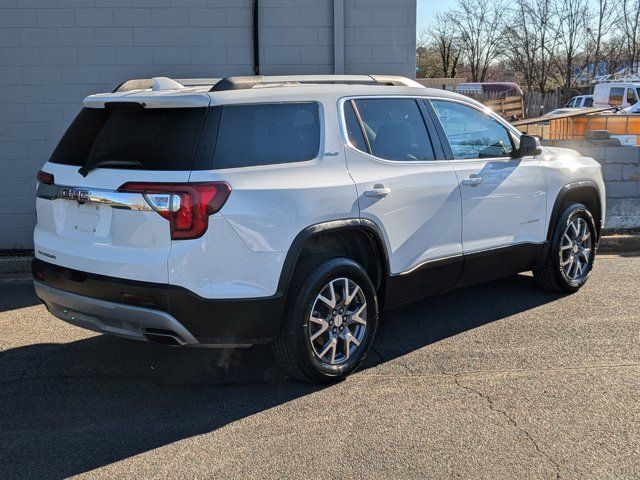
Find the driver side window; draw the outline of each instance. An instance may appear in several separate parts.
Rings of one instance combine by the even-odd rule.
[[[471,159],[484,158],[511,157],[515,149],[511,136],[506,128],[489,115],[469,106],[455,102],[433,99],[431,102],[441,123],[452,150],[455,159]]]

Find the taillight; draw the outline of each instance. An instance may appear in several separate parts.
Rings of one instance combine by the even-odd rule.
[[[200,237],[206,232],[208,225],[208,217],[221,209],[225,203],[231,191],[231,187],[225,182],[189,183],[154,183],[128,182],[121,186],[117,191],[143,194],[148,204],[159,214],[170,222],[171,238],[175,240],[180,239],[191,239]]]
[[[54,175],[50,173],[39,170],[37,174],[37,181],[41,183],[48,184],[53,184],[54,182]]]

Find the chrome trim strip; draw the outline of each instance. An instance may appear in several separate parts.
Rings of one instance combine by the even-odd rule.
[[[358,149],[350,143],[346,126],[346,122],[344,110],[344,106],[347,101],[363,99],[393,99],[400,98],[432,100],[439,100],[457,103],[473,108],[491,117],[513,134],[519,138],[522,134],[516,128],[494,112],[489,108],[470,99],[469,100],[436,96],[432,94],[422,95],[396,95],[383,94],[379,95],[360,95],[342,97],[338,99],[338,110],[339,130],[341,134],[344,146],[352,149],[372,159],[392,164],[433,164],[433,162],[468,162],[479,161],[483,162],[494,161],[507,161],[515,159],[511,157],[497,157],[477,159],[448,159],[417,161],[393,161],[380,158]],[[523,159],[532,158],[536,157],[523,157]]]
[[[37,197],[52,200],[60,199],[67,200],[74,200],[81,204],[87,203],[94,204],[102,204],[113,208],[138,211],[154,211],[142,194],[138,193],[122,192],[111,190],[68,186],[52,185],[40,183],[37,190]]]

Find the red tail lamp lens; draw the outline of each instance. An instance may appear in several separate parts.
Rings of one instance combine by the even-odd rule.
[[[225,182],[187,183],[154,183],[128,182],[121,186],[117,191],[143,194],[148,204],[158,213],[170,221],[171,239],[191,239],[200,237],[206,232],[208,225],[208,217],[216,213],[223,207],[231,192],[231,187]]]
[[[54,182],[54,175],[50,173],[39,170],[37,174],[37,181],[41,183],[48,184],[53,184]]]

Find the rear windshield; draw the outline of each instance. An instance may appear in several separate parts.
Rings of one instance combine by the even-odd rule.
[[[319,111],[317,103],[311,102],[294,103],[238,105],[223,106],[221,115],[213,164],[215,169],[244,167],[305,161],[318,157],[320,138]]]
[[[206,112],[206,108],[160,108],[146,109],[140,106],[118,106],[101,109],[84,108],[72,123],[52,154],[51,162],[65,165],[82,166],[97,162],[110,161],[130,163],[132,165],[113,165],[112,168],[123,168],[147,170],[191,170],[198,139]]]

